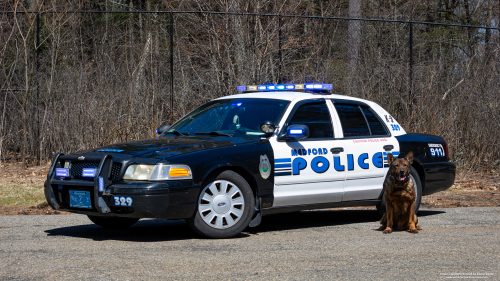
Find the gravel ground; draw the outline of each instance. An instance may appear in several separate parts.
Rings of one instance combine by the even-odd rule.
[[[261,225],[232,239],[222,240],[202,239],[191,232],[184,221],[154,220],[142,220],[127,230],[113,231],[103,229],[92,224],[84,215],[49,216],[0,216],[0,280],[22,279],[92,279],[120,280],[153,279],[202,279],[243,280],[252,279],[275,280],[324,280],[341,279],[360,280],[373,279],[438,280],[453,277],[498,280],[500,276],[500,207],[486,207],[481,208],[426,209],[419,212],[419,224],[424,228],[420,233],[396,232],[386,235],[376,230],[379,226],[376,212],[371,210],[329,210],[307,211],[296,214],[283,214],[264,217]]]

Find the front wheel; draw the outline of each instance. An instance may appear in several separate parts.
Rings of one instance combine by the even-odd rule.
[[[130,226],[136,223],[139,219],[140,218],[136,218],[114,217],[108,217],[94,216],[88,215],[88,218],[95,224],[104,228],[112,229],[116,229],[125,228]]]
[[[245,229],[249,224],[252,217],[255,203],[254,195],[249,185],[245,179],[235,172],[231,171],[224,171],[213,180],[203,187],[198,199],[196,213],[192,218],[187,220],[190,227],[199,234],[211,238],[227,238],[235,236]]]
[[[418,174],[418,173],[414,167],[411,167],[410,178],[415,182],[414,186],[416,195],[415,202],[415,214],[418,212],[420,205],[422,197],[422,186],[420,178]],[[384,189],[381,201],[376,206],[378,212],[380,216],[384,215],[386,211],[386,206],[385,191]]]

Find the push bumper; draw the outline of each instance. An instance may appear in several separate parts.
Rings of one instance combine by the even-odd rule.
[[[157,218],[176,219],[189,218],[195,213],[199,186],[193,184],[192,180],[165,181],[159,182],[133,181],[123,181],[113,182],[109,180],[109,171],[112,164],[112,158],[109,154],[99,159],[99,166],[96,170],[96,174],[93,180],[79,180],[68,178],[56,178],[55,168],[60,168],[65,161],[79,161],[75,156],[65,156],[59,153],[55,158],[49,171],[44,187],[46,200],[52,208],[63,211],[96,216],[114,216],[136,218]],[[86,192],[90,197],[90,205],[85,208],[72,206],[69,192],[82,192]],[[120,202],[120,198],[130,198],[131,204]]]

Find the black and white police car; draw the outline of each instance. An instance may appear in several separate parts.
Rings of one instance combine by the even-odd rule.
[[[235,236],[249,226],[258,226],[263,215],[313,209],[352,206],[375,206],[384,213],[383,182],[388,169],[387,153],[401,158],[413,150],[414,159],[411,175],[416,184],[416,207],[418,211],[422,196],[448,189],[455,181],[455,165],[449,162],[448,145],[442,138],[432,135],[407,133],[395,119],[380,106],[372,102],[348,96],[329,94],[332,84],[295,84],[283,85],[241,86],[237,89],[243,93],[224,97],[205,103],[168,128],[160,127],[159,138],[115,144],[69,155],[57,154],[52,163],[45,185],[45,195],[49,204],[55,209],[87,215],[98,226],[113,228],[130,226],[142,218],[185,219],[195,231],[207,237],[224,238]]]

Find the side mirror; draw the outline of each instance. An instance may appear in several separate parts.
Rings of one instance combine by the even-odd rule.
[[[160,135],[164,133],[166,131],[171,127],[170,124],[167,124],[163,125],[157,128],[155,131],[156,134]]]
[[[286,140],[300,140],[309,137],[310,132],[308,126],[306,125],[289,125],[287,129],[286,136]]]
[[[274,133],[276,129],[276,125],[273,122],[269,121],[265,121],[264,123],[260,125],[260,127],[261,131],[267,135],[270,135]]]

